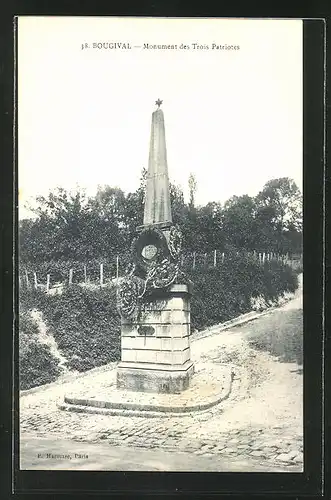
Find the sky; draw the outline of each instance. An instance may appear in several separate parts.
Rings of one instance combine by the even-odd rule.
[[[155,100],[161,98],[165,121],[168,164],[170,181],[181,186],[188,200],[188,176],[193,173],[197,181],[196,204],[205,204],[214,201],[223,203],[233,195],[256,195],[269,179],[289,176],[302,188],[302,20],[194,19],[60,17],[18,17],[18,160],[19,214],[21,218],[30,215],[24,207],[38,195],[45,195],[59,185],[67,189],[83,188],[92,196],[100,185],[118,186],[126,192],[137,190],[142,169],[148,166],[151,114],[156,109]],[[130,44],[131,49],[100,49],[92,45],[106,42]],[[143,47],[147,44],[177,44],[177,49],[163,50]],[[212,43],[217,47],[228,45],[239,46],[236,50],[212,49]],[[183,43],[190,49],[179,49]]]

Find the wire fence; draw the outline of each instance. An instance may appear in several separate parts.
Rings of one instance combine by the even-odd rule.
[[[34,270],[30,262],[28,266],[20,265],[19,276],[19,286],[30,290],[37,289],[41,289],[47,292],[53,291],[66,285],[78,284],[93,287],[97,286],[100,287],[108,285],[112,283],[116,284],[119,278],[123,277],[127,268],[128,261],[126,257],[122,257],[118,255],[113,259],[98,263],[94,262],[85,264],[80,262],[56,263],[56,270],[52,271],[52,264],[46,266],[47,272],[36,265]],[[218,250],[206,253],[194,252],[182,255],[180,263],[183,269],[196,269],[216,267],[220,267],[233,253],[222,252]],[[261,265],[267,262],[274,261],[279,261],[290,266],[294,270],[301,270],[303,263],[301,254],[293,257],[288,254],[284,255],[273,252],[243,252],[237,251],[237,256],[245,257],[250,256]]]

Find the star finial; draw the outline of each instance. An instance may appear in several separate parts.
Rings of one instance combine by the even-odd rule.
[[[158,98],[157,102],[156,100],[155,103],[158,107],[159,109],[160,107],[160,105],[164,102]]]

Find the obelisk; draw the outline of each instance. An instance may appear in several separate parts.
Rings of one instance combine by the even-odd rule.
[[[162,102],[159,98],[156,102],[158,109],[153,112],[152,117],[149,158],[146,186],[146,192],[144,212],[144,218],[143,222],[144,226],[149,225],[164,225],[171,224],[172,220],[171,209],[169,184],[165,133],[164,116],[161,107]]]
[[[194,371],[194,366],[190,356],[190,285],[186,283],[180,270],[181,232],[172,222],[163,110],[159,109],[162,101],[156,100],[157,109],[152,113],[152,120],[148,169],[146,187],[143,225],[137,228],[138,235],[133,244],[133,257],[135,262],[133,270],[121,283],[118,293],[118,301],[121,318],[121,360],[117,368],[117,388],[134,391],[164,393],[177,393],[187,389]]]

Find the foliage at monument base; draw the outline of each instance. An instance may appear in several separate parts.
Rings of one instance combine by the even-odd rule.
[[[210,326],[230,320],[241,314],[249,312],[252,308],[252,299],[262,297],[269,305],[287,292],[294,292],[298,286],[298,278],[297,273],[284,263],[276,261],[265,262],[262,266],[249,255],[233,253],[221,267],[190,270],[189,275],[194,284],[191,305],[191,331],[205,329]]]

